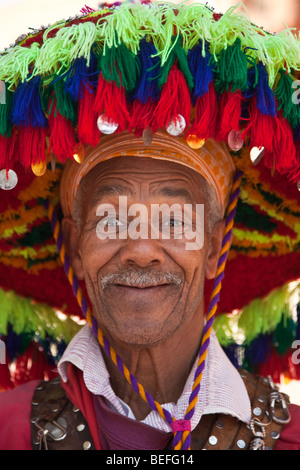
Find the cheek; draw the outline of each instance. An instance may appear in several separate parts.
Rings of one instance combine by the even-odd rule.
[[[81,240],[81,244],[80,249],[83,268],[85,274],[89,274],[93,278],[101,268],[111,261],[116,254],[120,248],[120,242],[117,240],[99,240],[96,234],[96,230],[94,233],[89,233],[84,235]]]

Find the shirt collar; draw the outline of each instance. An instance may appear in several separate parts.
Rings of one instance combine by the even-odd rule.
[[[207,352],[206,362],[194,414],[191,420],[192,429],[196,428],[203,414],[225,413],[233,416],[244,422],[249,422],[251,418],[251,407],[249,397],[243,381],[236,369],[229,360],[220,345],[213,330]],[[110,378],[98,342],[89,325],[85,325],[70,342],[58,365],[58,369],[63,381],[67,382],[67,367],[70,362],[83,371],[83,376],[86,386],[91,393],[104,396],[115,410],[124,415],[133,417],[130,408],[116,396],[110,384]],[[185,384],[182,394],[176,403],[161,404],[177,419],[182,419],[188,406],[190,394],[193,386],[195,372],[197,368],[197,359]],[[143,422],[166,432],[170,432],[170,426],[153,410]]]

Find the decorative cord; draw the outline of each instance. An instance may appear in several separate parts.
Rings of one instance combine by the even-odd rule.
[[[151,409],[156,411],[170,426],[174,435],[173,442],[173,450],[191,450],[191,419],[193,415],[198,398],[209,342],[218,302],[220,296],[221,284],[224,277],[224,271],[230,247],[234,219],[239,193],[239,188],[242,176],[242,172],[236,172],[234,179],[227,211],[226,222],[220,255],[212,292],[205,326],[203,331],[203,335],[197,363],[192,391],[189,400],[189,404],[184,419],[177,420],[150,395],[136,379],[113,349],[99,327],[84,296],[72,267],[63,242],[63,238],[58,216],[58,207],[54,207],[48,199],[47,203],[48,215],[50,220],[54,238],[57,244],[58,251],[67,277],[72,287],[75,296],[87,322],[91,327],[100,344],[116,366],[133,388],[150,407]]]

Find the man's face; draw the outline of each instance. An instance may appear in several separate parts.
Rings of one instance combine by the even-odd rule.
[[[211,242],[204,227],[204,246],[197,250],[187,250],[185,232],[173,217],[170,221],[170,237],[143,238],[133,239],[129,236],[124,239],[118,236],[118,231],[122,232],[124,225],[119,210],[119,196],[127,196],[127,207],[137,204],[143,204],[151,215],[153,204],[181,205],[183,214],[184,204],[193,204],[193,209],[198,204],[205,204],[202,178],[195,172],[179,164],[149,158],[129,157],[121,157],[99,164],[81,184],[88,184],[88,190],[83,198],[83,222],[77,245],[73,234],[74,269],[79,278],[84,278],[94,314],[101,328],[109,332],[113,338],[137,347],[149,347],[162,341],[195,316],[199,322],[203,322],[203,289],[205,277],[213,277],[217,256]],[[102,220],[107,228],[117,228],[117,237],[100,239],[98,230]],[[96,214],[99,206],[115,207],[115,214],[105,213],[106,218]],[[175,231],[182,230],[182,235],[179,239],[174,238]],[[160,218],[159,231],[165,222]],[[191,217],[195,222],[195,212]],[[131,220],[129,215],[127,222]]]

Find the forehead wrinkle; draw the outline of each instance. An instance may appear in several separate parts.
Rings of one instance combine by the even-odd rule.
[[[105,184],[97,186],[97,188],[94,192],[92,197],[89,202],[90,206],[92,206],[100,202],[104,198],[108,196],[114,196],[127,195],[132,196],[133,192],[129,186],[127,186],[115,183],[109,184]]]

